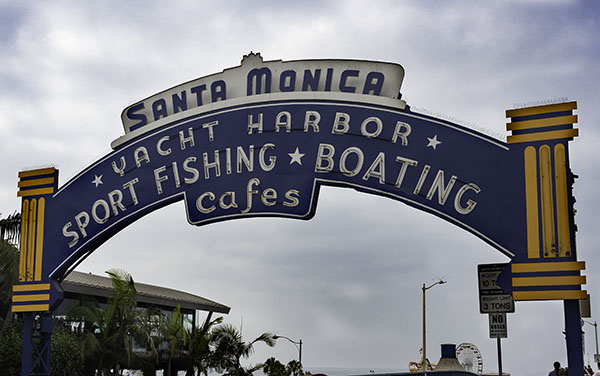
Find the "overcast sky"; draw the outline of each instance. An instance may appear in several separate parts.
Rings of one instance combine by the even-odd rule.
[[[600,4],[595,1],[277,1],[180,2],[70,1],[23,2],[0,0],[0,211],[3,217],[21,208],[16,193],[17,171],[51,165],[60,169],[60,185],[109,151],[111,141],[124,134],[119,114],[128,105],[173,86],[238,65],[243,55],[259,51],[266,60],[341,58],[395,62],[406,68],[402,96],[412,107],[505,138],[505,111],[523,103],[562,98],[577,101],[580,136],[570,143],[571,167],[579,177],[575,185],[578,258],[587,262],[587,288],[592,298],[592,320],[600,319],[600,277],[594,271],[600,267],[598,209],[600,118]],[[184,290],[231,306],[227,321],[239,326],[248,341],[266,330],[303,341],[303,363],[308,371],[331,367],[408,369],[408,361],[419,361],[421,342],[421,285],[442,278],[449,282],[428,291],[428,356],[437,363],[440,343],[474,343],[482,353],[486,373],[497,369],[496,341],[488,337],[488,316],[478,313],[477,264],[510,261],[481,240],[451,224],[390,199],[338,188],[323,188],[315,217],[309,221],[282,219],[244,219],[197,227],[187,224],[182,201],[146,216],[112,238],[81,264],[76,270],[98,274],[115,267],[127,270],[138,281]],[[531,376],[549,371],[556,359],[566,364],[563,302],[518,302],[515,313],[508,316],[508,339],[502,341],[503,369],[514,375]],[[274,349],[258,345],[250,363],[258,363],[273,355],[285,363],[298,355],[294,345],[281,340]],[[594,358],[593,326],[585,324],[586,364]]]

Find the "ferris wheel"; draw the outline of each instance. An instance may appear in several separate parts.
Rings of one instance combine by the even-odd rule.
[[[456,354],[458,362],[464,367],[466,371],[472,372],[481,375],[483,371],[483,362],[481,353],[475,345],[470,343],[460,343],[456,348]]]

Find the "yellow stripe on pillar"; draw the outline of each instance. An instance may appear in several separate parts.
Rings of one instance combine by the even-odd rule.
[[[549,145],[544,145],[539,149],[540,155],[540,177],[542,224],[542,237],[544,256],[547,257],[556,257],[556,239],[554,223],[553,187],[552,189],[553,179],[551,160],[551,153]]]
[[[37,222],[36,250],[35,259],[35,267],[34,280],[39,282],[42,278],[43,243],[44,235],[44,225],[45,205],[45,201],[44,197],[39,199]]]
[[[537,155],[535,148],[530,146],[524,150],[525,174],[526,206],[527,230],[527,244],[528,258],[540,258],[539,232],[538,201],[537,176],[538,174],[537,165]]]
[[[555,161],[555,174],[556,196],[557,218],[558,246],[558,257],[566,257],[571,255],[571,242],[569,220],[569,215],[567,189],[566,153],[564,144],[558,144],[554,147]]]
[[[29,208],[29,200],[23,200],[22,207],[21,233],[20,250],[19,275],[19,281],[23,283],[26,279],[27,248],[28,238],[29,238],[28,234]]]
[[[37,206],[37,199],[32,199],[30,204],[29,211],[28,236],[27,253],[26,276],[26,281],[33,281],[34,260],[35,244],[35,238]]]

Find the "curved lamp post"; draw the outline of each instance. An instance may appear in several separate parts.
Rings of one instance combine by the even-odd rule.
[[[299,363],[302,364],[302,339],[298,340],[300,341],[295,341],[291,339],[288,337],[280,335],[274,335],[273,337],[274,339],[283,338],[294,344],[298,349],[299,353]]]
[[[423,301],[422,308],[422,339],[423,343],[422,350],[422,370],[426,370],[427,366],[426,347],[426,291],[437,285],[446,283],[447,282],[441,279],[427,287],[423,282],[422,289],[422,303]]]

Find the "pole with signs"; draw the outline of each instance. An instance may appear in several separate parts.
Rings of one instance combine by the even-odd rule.
[[[512,313],[515,309],[512,294],[505,292],[497,283],[498,274],[500,274],[507,264],[479,264],[478,268],[479,294],[480,308],[480,313]]]
[[[489,313],[489,337],[497,339],[498,363],[498,374],[502,376],[501,338],[507,338],[507,326],[506,313],[510,312],[514,312],[514,301],[512,295],[505,292],[497,283],[497,278],[507,264],[486,264],[478,266],[479,297],[480,305],[480,313]]]
[[[506,313],[489,313],[489,332],[490,338],[497,338],[498,363],[499,375],[502,376],[502,366],[501,343],[501,338],[507,338],[507,328]]]

